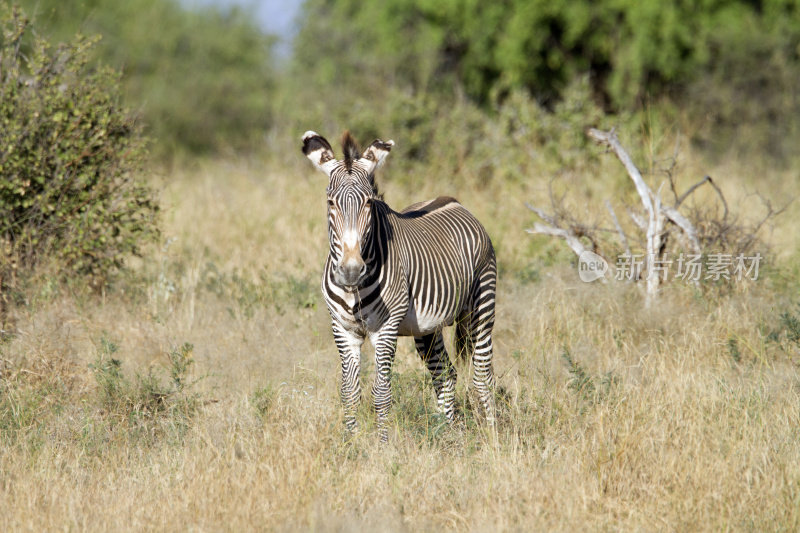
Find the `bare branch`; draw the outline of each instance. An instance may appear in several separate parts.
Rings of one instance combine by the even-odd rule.
[[[625,249],[627,255],[632,256],[631,250],[627,238],[613,209],[612,205],[609,200],[605,200],[605,204],[611,216],[618,234],[623,245]]]
[[[727,219],[729,212],[728,205],[722,192],[709,175],[708,177],[709,182],[713,188],[714,188],[723,204],[724,212],[722,222],[724,223]]]
[[[556,221],[555,218],[549,215],[542,210],[534,206],[527,202],[525,202],[525,206],[530,210],[537,214],[541,219],[552,225],[556,225]]]
[[[755,240],[759,231],[767,221],[780,215],[790,206],[794,199],[790,199],[785,205],[777,210],[773,209],[771,202],[767,199],[763,197],[760,193],[756,193],[763,205],[767,208],[767,212],[761,220],[752,228],[751,233],[745,242],[745,247],[749,247]]]
[[[625,210],[633,221],[641,230],[646,231],[647,225],[643,218],[637,213],[633,211],[629,207]]]
[[[631,158],[621,145],[614,129],[607,132],[601,131],[591,127],[588,131],[588,135],[597,142],[609,146],[624,166],[635,185],[638,193],[645,208],[651,217],[655,214],[652,200],[653,194],[645,182],[639,170],[633,162]]]
[[[582,244],[577,236],[570,230],[550,226],[539,223],[535,223],[533,228],[525,230],[529,233],[555,236],[564,239],[568,245],[579,258],[587,250],[586,247]]]
[[[650,222],[647,227],[646,266],[646,285],[647,283],[645,306],[649,308],[657,296],[661,278],[658,274],[656,268],[656,262],[661,258],[662,244],[662,236],[664,232],[664,216],[662,210],[662,205],[659,195],[653,195],[653,210],[651,213]]]
[[[529,233],[556,236],[564,239],[572,250],[579,256],[586,251],[586,247],[581,242],[578,235],[570,228],[565,229],[561,227],[555,217],[548,214],[541,209],[534,206],[526,201],[525,206],[532,211],[543,220],[547,222],[547,225],[539,223],[535,223],[533,228],[526,230]],[[597,244],[593,242],[595,249]]]
[[[622,163],[635,185],[643,205],[648,214],[648,220],[646,226],[642,220],[640,225],[646,232],[646,250],[647,256],[646,275],[647,291],[646,306],[650,306],[656,297],[661,279],[658,274],[657,265],[662,253],[662,245],[664,234],[665,215],[660,197],[660,188],[658,194],[654,194],[643,178],[641,173],[620,143],[614,130],[604,132],[593,128],[588,130],[588,135],[597,142],[609,146]]]
[[[677,164],[679,152],[680,142],[680,137],[676,136],[675,142],[675,146],[673,152],[670,165],[665,171],[668,177],[670,186],[673,196],[677,199],[678,197],[676,188],[675,183],[674,175]]]
[[[705,183],[711,181],[711,176],[706,175],[702,180],[692,186],[678,198],[676,194],[677,201],[673,206],[674,208],[678,208],[683,202],[689,196],[699,187]]]
[[[684,231],[692,247],[694,253],[698,254],[701,253],[701,246],[697,235],[697,231],[692,223],[677,210],[673,207],[669,207],[663,206],[663,212],[666,217]]]

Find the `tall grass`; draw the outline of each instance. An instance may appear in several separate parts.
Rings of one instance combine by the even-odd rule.
[[[0,343],[0,529],[180,530],[305,529],[336,531],[367,527],[382,530],[424,529],[649,530],[797,530],[800,526],[800,384],[796,277],[791,274],[798,257],[782,244],[798,244],[789,213],[772,229],[778,261],[762,280],[721,293],[678,284],[666,288],[659,307],[645,312],[635,286],[581,284],[560,243],[536,240],[522,232],[530,220],[520,200],[546,198],[546,178],[454,186],[444,175],[408,187],[392,176],[391,162],[380,180],[389,202],[396,207],[439,194],[454,194],[489,227],[500,262],[495,366],[501,388],[498,439],[494,445],[473,420],[467,397],[468,368],[459,368],[460,421],[451,429],[440,424],[429,379],[408,338],[400,341],[393,379],[395,399],[389,445],[378,445],[368,391],[359,414],[362,432],[351,439],[343,432],[338,393],[339,362],[317,284],[326,249],[323,183],[314,171],[301,166],[268,170],[268,160],[207,162],[164,176],[165,245],[154,250],[100,299],[61,289],[15,312],[16,333]],[[748,173],[732,163],[703,171],[747,187],[755,185]],[[763,173],[761,191],[780,194],[782,175]],[[601,180],[612,181],[616,162],[599,162]],[[367,350],[363,380],[366,392],[373,371]],[[586,199],[583,209],[601,214],[603,202]],[[684,167],[690,172],[701,167],[689,154]]]

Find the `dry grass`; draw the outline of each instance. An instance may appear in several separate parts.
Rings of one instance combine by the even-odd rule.
[[[379,530],[457,529],[462,530],[798,530],[800,526],[800,353],[779,313],[795,304],[768,279],[727,292],[702,294],[685,285],[668,288],[658,309],[642,312],[640,295],[631,287],[581,284],[568,266],[530,267],[532,250],[558,244],[535,242],[521,231],[530,220],[520,201],[545,192],[524,183],[465,187],[456,195],[490,227],[502,265],[496,335],[496,367],[504,392],[497,443],[492,445],[465,407],[463,420],[454,428],[441,427],[433,411],[432,389],[408,339],[400,343],[396,365],[393,434],[388,446],[377,444],[366,385],[361,434],[348,441],[342,429],[338,393],[338,360],[316,282],[326,250],[321,177],[302,167],[279,174],[264,174],[256,162],[212,163],[170,176],[164,194],[168,215],[166,236],[176,240],[137,266],[136,274],[101,299],[61,294],[42,299],[16,316],[17,334],[0,345],[0,507],[0,530],[241,530],[254,529],[346,531],[362,527]],[[186,341],[194,345],[187,377],[200,381],[157,400],[140,377],[155,376],[167,391],[169,354]],[[111,357],[120,359],[124,383],[115,402],[105,401],[95,368]],[[396,207],[452,188],[431,182],[411,191],[388,182],[386,195]],[[797,243],[786,219],[775,231],[777,243]],[[466,370],[461,368],[459,399],[464,404]],[[120,346],[111,354],[107,340]]]

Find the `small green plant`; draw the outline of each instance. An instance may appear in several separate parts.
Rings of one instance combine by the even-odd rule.
[[[277,394],[276,389],[270,384],[268,384],[255,390],[250,396],[250,403],[254,409],[256,416],[263,422],[274,405]]]
[[[122,104],[118,73],[109,68],[90,66],[91,52],[97,40],[79,36],[69,43],[53,46],[38,35],[20,9],[2,3],[0,9],[0,180],[0,291],[14,289],[16,277],[41,264],[52,264],[62,276],[74,275],[85,276],[95,287],[104,284],[110,273],[121,266],[126,255],[138,253],[143,243],[157,236],[156,218],[158,207],[154,194],[144,181],[141,171],[145,150],[139,124]]]
[[[198,395],[188,391],[198,381],[190,379],[189,370],[193,363],[192,354],[193,345],[186,343],[166,354],[170,365],[166,369],[151,367],[145,375],[137,374],[133,380],[127,378],[122,370],[122,361],[114,356],[118,350],[118,345],[109,340],[105,334],[100,341],[100,349],[96,360],[89,366],[99,387],[99,402],[112,429],[116,427],[128,428],[135,434],[149,435],[158,434],[165,426],[179,429],[179,435],[188,428],[188,421],[194,415],[201,403]],[[169,380],[164,384],[163,376],[166,372],[169,376]]]
[[[741,363],[741,353],[739,348],[737,339],[733,336],[730,336],[727,343],[729,353],[733,360],[737,363]]]
[[[596,404],[607,399],[614,389],[619,383],[619,377],[610,371],[600,376],[594,376],[588,373],[581,363],[573,357],[568,347],[564,345],[562,353],[562,359],[566,362],[568,371],[570,375],[567,385],[569,389],[573,391],[581,401],[590,404]]]
[[[799,346],[800,346],[800,318],[796,315],[788,311],[785,311],[780,316],[780,322],[786,334],[787,340]],[[798,312],[800,315],[800,305],[798,305]]]
[[[784,339],[796,348],[800,349],[800,304],[798,304],[795,312],[788,310],[781,312],[778,318],[778,326],[770,330],[766,336],[767,341],[781,344]]]
[[[195,362],[192,357],[193,345],[189,343],[184,343],[180,348],[170,351],[168,355],[170,366],[169,370],[172,381],[173,389],[177,392],[183,392],[187,385],[192,385],[186,381],[190,366]]]
[[[566,363],[570,378],[568,382],[568,388],[584,399],[590,399],[596,389],[592,378],[583,367],[572,355],[568,347],[564,346],[562,352],[562,358]]]
[[[99,354],[95,362],[89,365],[100,388],[101,403],[105,408],[116,408],[116,402],[127,393],[128,384],[123,375],[121,369],[121,361],[112,356],[118,351],[118,345],[108,339],[106,335],[102,335],[100,342],[101,346]]]

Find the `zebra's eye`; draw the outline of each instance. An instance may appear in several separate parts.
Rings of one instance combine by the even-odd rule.
[[[370,209],[372,206],[372,199],[367,199],[365,203],[365,207],[366,209]]]
[[[329,198],[327,200],[327,204],[329,208],[333,208],[334,207],[334,203],[333,199]]]

